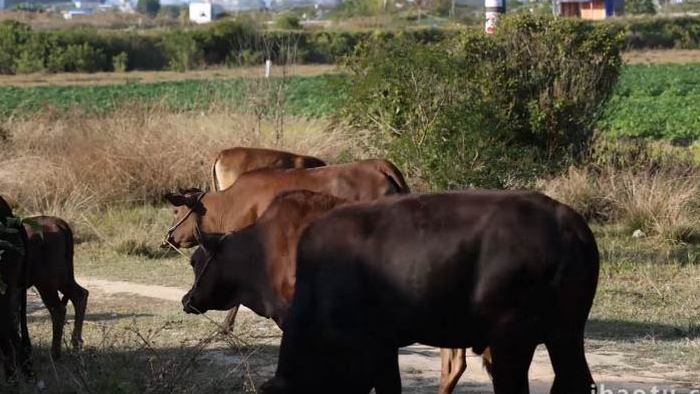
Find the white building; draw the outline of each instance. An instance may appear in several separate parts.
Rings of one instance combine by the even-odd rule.
[[[190,21],[198,24],[202,24],[209,23],[217,17],[221,12],[221,8],[217,5],[211,3],[205,2],[193,2],[189,4],[189,17]]]

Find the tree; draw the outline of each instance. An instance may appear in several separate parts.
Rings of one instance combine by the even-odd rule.
[[[160,0],[138,0],[137,7],[137,12],[147,15],[152,18],[156,16],[160,9]]]

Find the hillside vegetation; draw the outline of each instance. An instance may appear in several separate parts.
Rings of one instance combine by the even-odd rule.
[[[356,29],[267,29],[249,19],[241,17],[235,20],[229,19],[199,27],[183,26],[153,30],[115,30],[81,27],[52,30],[34,30],[28,25],[12,20],[0,21],[0,74],[44,72],[80,72],[146,70],[173,70],[182,71],[217,66],[231,66],[260,64],[266,59],[271,59],[277,63],[337,63],[354,54],[361,44],[373,41],[387,41],[404,38],[423,43],[436,43],[448,40],[465,31],[482,32],[481,20],[476,24],[444,24],[403,26],[399,29],[383,27]],[[675,18],[624,18],[586,24],[605,27],[624,38],[624,48],[678,48],[691,49],[700,47],[700,18],[689,17]]]

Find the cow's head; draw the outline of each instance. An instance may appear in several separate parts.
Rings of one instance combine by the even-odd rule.
[[[228,256],[220,251],[224,237],[220,235],[206,234],[199,234],[198,239],[201,245],[194,253],[190,259],[195,278],[192,287],[182,299],[183,308],[186,313],[200,314],[210,310],[226,310],[239,304],[235,298],[237,284],[230,279],[232,272],[228,272],[234,264],[228,264]]]
[[[198,189],[189,189],[187,190],[182,190],[178,193],[166,193],[164,197],[173,207],[173,211],[174,217],[173,224],[168,230],[166,238],[161,246],[166,248],[171,245],[176,247],[189,248],[193,247],[197,245],[197,241],[195,237],[195,233],[200,216],[205,214],[206,210],[202,202],[205,193]]]

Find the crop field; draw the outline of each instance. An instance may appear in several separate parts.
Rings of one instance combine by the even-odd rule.
[[[700,64],[667,64],[665,65],[632,65],[625,67],[615,93],[599,126],[605,132],[615,136],[643,137],[648,138],[664,138],[679,141],[693,141],[700,138],[700,80]]]
[[[109,78],[99,77],[100,82],[92,85],[72,85],[68,82],[56,82],[62,86],[31,86],[36,80],[9,79],[0,84],[0,118],[31,115],[48,108],[64,111],[71,108],[77,109],[82,113],[104,114],[135,102],[141,105],[159,105],[171,110],[182,111],[200,110],[216,104],[239,108],[254,105],[249,99],[251,90],[270,95],[282,84],[285,94],[284,108],[288,115],[317,118],[332,114],[342,104],[347,87],[347,80],[341,73],[290,77],[285,80],[273,79],[268,83],[252,82],[250,78],[205,78],[151,82],[153,77],[145,77],[143,81],[108,83]],[[700,63],[683,64],[640,64],[628,65],[624,68],[615,92],[597,127],[606,134],[617,137],[637,137],[672,140],[678,142],[692,142],[700,137]],[[316,72],[330,71],[323,69]]]
[[[109,84],[93,86],[38,86],[29,88],[8,86],[0,87],[0,118],[7,118],[13,116],[28,116],[49,108],[61,111],[76,109],[85,114],[104,114],[128,105],[138,104],[143,106],[156,105],[175,111],[188,111],[204,109],[216,104],[237,108],[248,105],[255,105],[248,99],[252,95],[262,95],[261,99],[266,99],[276,93],[278,89],[283,89],[285,98],[284,107],[289,115],[312,117],[319,117],[333,111],[342,99],[345,86],[345,78],[331,74],[313,77],[272,78],[268,80],[241,78],[227,79],[200,79],[147,83],[136,83]]]

